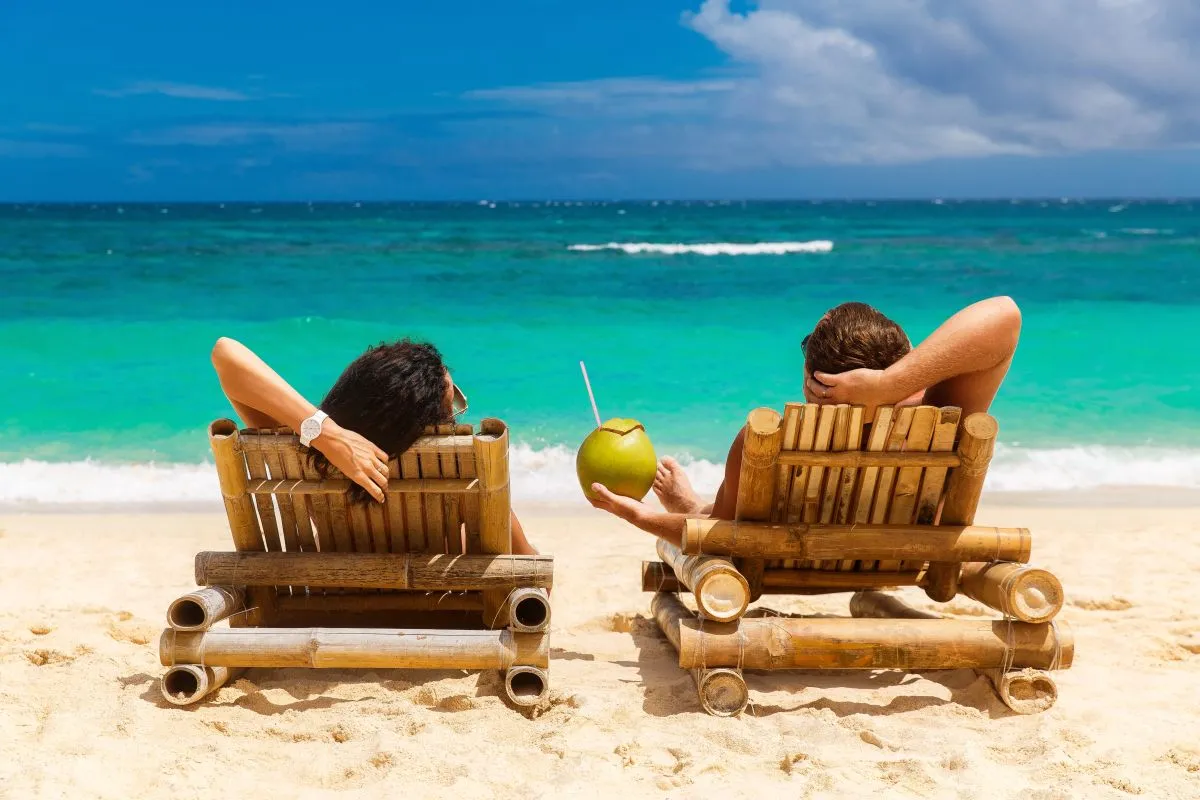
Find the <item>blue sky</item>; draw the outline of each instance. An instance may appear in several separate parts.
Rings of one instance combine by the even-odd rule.
[[[761,2],[636,0],[421,3],[212,2],[195,3],[6,2],[0,9],[0,200],[316,200],[651,197],[1200,196],[1200,8],[1193,0],[856,0],[765,0]]]

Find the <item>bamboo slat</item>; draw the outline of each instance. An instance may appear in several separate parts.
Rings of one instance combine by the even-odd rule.
[[[300,550],[304,552],[314,552],[318,550],[318,546],[311,519],[307,498],[303,496],[291,496],[286,501],[280,500],[281,505],[286,502],[292,506],[292,515],[297,531],[297,536]],[[280,448],[282,475],[284,479],[296,481],[304,480],[304,474],[300,456],[293,448]]]
[[[819,522],[826,467],[814,466],[809,469],[802,515],[802,521],[810,523]],[[818,406],[817,428],[812,450],[819,452],[828,451],[831,444],[837,413],[837,406]]]
[[[160,688],[163,698],[172,705],[183,706],[194,704],[223,686],[242,671],[238,668],[231,669],[221,666],[203,666],[191,664],[179,664],[168,667],[160,682]]]
[[[678,548],[660,538],[657,542],[657,551],[661,559],[670,566],[679,582],[694,593],[701,614],[708,619],[724,622],[736,619],[745,613],[751,598],[748,582],[727,559],[706,556],[690,556],[682,554]]]
[[[305,496],[308,503],[319,551],[324,552],[336,552],[341,549],[333,528],[333,519],[332,506],[329,498],[322,495]],[[318,472],[307,456],[297,453],[296,457],[301,466],[302,473],[305,480],[320,480]]]
[[[921,467],[904,466],[897,470],[887,521],[894,524],[908,524],[912,522],[923,471]],[[926,454],[929,449],[938,417],[938,409],[931,406],[919,406],[914,410],[913,419],[904,444],[905,453]],[[900,562],[880,560],[878,568],[881,572],[901,570],[902,566]]]
[[[888,521],[888,513],[896,477],[896,467],[885,466],[880,469],[869,522],[878,524]],[[902,451],[913,421],[915,409],[910,406],[897,408],[893,414],[892,424],[885,447],[885,452],[898,453]]]
[[[971,414],[963,423],[957,451],[963,463],[949,475],[940,521],[943,525],[969,524],[973,523],[988,467],[993,453],[998,426],[994,418],[982,413]],[[946,602],[957,594],[960,564],[956,563],[931,564],[927,572],[925,589],[930,599]],[[1005,559],[1023,561],[1028,559]]]
[[[783,420],[784,430],[776,478],[776,491],[775,508],[771,520],[785,520],[796,471],[795,466],[786,466],[783,460],[796,447],[799,437],[803,405],[796,403],[786,403]]]
[[[300,586],[366,589],[467,590],[497,590],[506,596],[513,587],[550,588],[553,577],[553,558],[548,556],[505,555],[499,556],[484,555],[337,553],[267,553],[201,552],[195,558],[196,584],[251,586],[292,584]]]
[[[406,536],[409,552],[429,552],[429,541],[424,522],[420,495],[403,491],[394,497],[402,506],[405,523]],[[405,480],[420,480],[420,454],[410,449],[399,457],[400,472]]]
[[[280,532],[284,550],[296,552],[300,550],[300,545],[295,514],[295,509],[290,498],[278,498],[273,501],[277,507],[280,526]],[[272,478],[284,478],[284,473],[281,451],[277,449],[263,454],[266,463],[266,467]]]
[[[495,554],[511,553],[511,522],[509,456],[509,432],[502,421],[488,418],[481,421],[480,430],[474,440],[477,475],[480,483],[479,504],[479,523],[480,545],[484,553]],[[503,625],[503,608],[508,593],[501,591],[491,591],[484,594],[485,610],[485,623],[491,626]]]
[[[708,713],[717,716],[735,716],[743,711],[748,702],[748,691],[740,669],[734,668],[695,669],[690,672],[696,684],[701,707]],[[659,627],[677,653],[680,649],[680,625],[684,619],[695,619],[674,594],[659,593],[652,599],[651,610]]]
[[[916,509],[916,523],[931,526],[936,520],[947,474],[947,468],[927,467],[922,481]],[[930,454],[948,454],[956,456],[953,451],[962,409],[954,407],[944,407],[939,410],[930,446]],[[903,569],[917,569],[923,565],[909,563],[901,565]]]
[[[548,635],[514,633],[508,630],[456,630],[440,631],[416,629],[354,628],[215,628],[207,631],[181,633],[167,628],[160,642],[160,659],[164,666],[180,663],[202,663],[208,666],[343,668],[383,669],[489,669],[506,670],[514,665],[548,666]]]
[[[856,488],[862,472],[861,467],[842,467],[839,496],[835,509],[833,521],[839,524],[847,524],[853,516],[853,504]],[[861,456],[859,451],[863,443],[863,407],[853,405],[850,409],[849,434],[846,450]],[[839,571],[853,571],[858,563],[852,559],[843,559],[836,562]]]
[[[1061,584],[1055,576],[1046,570],[1022,564],[1007,562],[965,563],[960,580],[960,591],[973,599],[1016,619],[1027,622],[1046,622],[1054,618],[1062,608],[1064,597]]]
[[[1006,706],[1017,714],[1030,714],[1043,712],[1054,706],[1058,696],[1057,685],[1051,674],[1040,670],[1027,668],[1019,670],[1003,670],[997,669],[984,671],[986,675],[992,683],[999,697]]]
[[[444,522],[446,545],[446,552],[454,554],[464,552],[461,528],[461,513],[460,506],[463,499],[456,494],[444,494],[442,498],[444,513]],[[457,459],[452,452],[443,452],[438,455],[440,472],[443,479],[448,480],[458,480],[460,475]]]
[[[383,504],[371,501],[366,504],[366,508],[370,532],[370,536],[373,546],[373,552],[384,554],[390,552],[389,534],[386,523],[384,506],[387,502]]]
[[[686,668],[739,666],[744,669],[988,669],[1002,666],[1065,669],[1072,663],[1074,644],[1069,628],[1063,623],[1034,624],[1004,621],[984,622],[944,619],[744,618],[736,624],[721,624],[685,619],[681,624],[680,666]]]
[[[272,496],[253,495],[254,502],[256,507],[267,551],[282,551],[283,545],[276,519],[276,511]],[[246,451],[245,456],[251,480],[269,479],[266,468],[265,451]]]
[[[206,586],[178,598],[170,604],[167,613],[168,625],[177,630],[202,630],[234,614],[246,610],[245,595],[240,587]]]
[[[819,516],[819,521],[828,524],[833,522],[837,503],[840,497],[842,467],[830,467],[826,469],[824,488],[821,497]],[[834,425],[830,447],[832,451],[845,452],[849,437],[850,407],[845,404],[839,404],[835,407]],[[837,570],[840,561],[816,561],[813,568]]]
[[[246,451],[264,452],[270,450],[292,449],[303,456],[306,452],[305,448],[299,444],[298,436],[286,429],[275,431],[249,429],[241,431],[241,440]],[[417,439],[408,451],[419,454],[425,452],[449,452],[471,456],[473,452],[473,437],[468,433],[459,433],[452,435],[425,435]],[[470,425],[459,426],[460,431],[470,431]],[[231,430],[237,430],[236,424],[230,422]]]
[[[784,518],[788,523],[800,523],[803,519],[805,498],[812,468],[808,466],[800,466],[796,468],[786,514]],[[801,408],[800,431],[795,450],[790,456],[799,453],[811,453],[815,444],[820,406],[813,404],[803,404]],[[793,559],[789,559],[769,566],[798,567],[800,562]]]
[[[399,494],[389,494],[384,505],[388,522],[389,538],[389,552],[394,553],[404,553],[410,551],[405,527],[404,508],[402,498]],[[402,481],[398,459],[391,459],[388,466],[389,470],[389,487],[394,483],[398,484]]]
[[[685,522],[681,551],[687,555],[739,556],[746,558],[795,558],[805,560],[848,558],[859,560],[910,560],[977,561],[997,560],[1025,562],[1029,556],[1031,541],[1029,529],[955,525],[927,526],[907,525],[784,525],[769,523],[737,523],[725,520],[690,519]]]
[[[873,590],[857,591],[850,600],[849,609],[852,617],[857,618],[908,619],[942,619],[941,615],[916,609],[908,605],[896,596]]]
[[[463,522],[463,552],[470,553],[482,553],[482,547],[480,533],[480,504],[478,491],[461,496],[460,510]],[[474,479],[477,475],[475,458],[473,452],[470,457],[456,456],[460,479]]]
[[[429,552],[447,552],[446,534],[444,522],[444,509],[441,496],[425,494],[422,498],[424,521]],[[421,480],[435,479],[441,480],[440,454],[432,452],[419,454],[418,458]]]
[[[347,497],[346,502],[351,534],[354,545],[355,553],[373,553],[375,549],[369,525],[367,508],[365,503],[352,501]],[[374,504],[375,500],[368,500],[367,502]]]
[[[548,670],[541,667],[523,665],[509,668],[505,676],[505,690],[507,698],[515,705],[527,707],[539,705],[547,696],[549,692],[549,683]]]
[[[345,553],[357,552],[356,545],[356,540],[351,531],[348,510],[347,498],[340,494],[328,495],[331,525],[333,531],[334,551]]]

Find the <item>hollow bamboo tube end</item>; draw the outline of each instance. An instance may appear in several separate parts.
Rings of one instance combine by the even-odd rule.
[[[228,681],[232,671],[224,667],[210,667],[188,664],[173,665],[165,672],[160,682],[160,690],[165,700],[173,705],[182,706],[194,704],[221,687]]]
[[[235,434],[239,431],[236,423],[229,419],[224,418],[212,422],[209,427],[209,433],[210,439],[221,439]]]
[[[549,686],[548,671],[542,668],[531,666],[516,666],[507,670],[505,677],[505,691],[508,698],[514,705],[527,707],[539,705],[548,694]]]
[[[170,604],[167,614],[168,625],[177,630],[188,631],[203,630],[235,613],[244,607],[244,595],[240,589],[217,586],[207,586],[176,599]]]
[[[733,668],[717,668],[715,669],[698,669],[694,671],[694,677],[697,685],[700,702],[704,710],[711,715],[725,717],[736,716],[744,710],[749,700],[747,687],[741,670]]]
[[[993,562],[986,564],[969,564],[964,567],[962,579],[962,590],[964,594],[1007,615],[1026,622],[1046,622],[1054,618],[1062,608],[1064,597],[1061,582],[1048,570],[1017,563]]]
[[[1040,713],[1050,709],[1056,702],[1058,695],[1056,682],[1049,673],[1033,669],[1013,670],[1015,671],[989,670],[985,673],[994,685],[997,694],[1003,703],[1017,714],[1029,714]]]
[[[509,624],[514,632],[531,633],[542,632],[549,629],[551,618],[551,607],[545,589],[527,588],[519,588],[512,591],[508,596],[507,604]]]
[[[746,611],[750,601],[750,588],[747,580],[732,566],[725,568],[715,568],[708,571],[696,581],[693,593],[701,613],[707,618],[717,622],[731,622],[740,618]]]

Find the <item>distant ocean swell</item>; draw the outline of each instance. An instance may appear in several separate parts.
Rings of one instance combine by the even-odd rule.
[[[568,246],[568,250],[580,252],[618,251],[633,255],[647,253],[669,255],[694,254],[707,256],[730,255],[779,255],[809,253],[827,253],[833,250],[834,242],[826,240],[794,241],[742,243],[717,242],[689,244],[679,243],[614,242],[603,244],[576,244]]]
[[[220,506],[215,468],[210,464],[143,464],[121,465],[90,461],[56,463],[30,460],[0,464],[0,505],[166,504],[191,503]],[[1068,491],[1110,486],[1150,486],[1200,488],[1200,450],[1133,447],[1087,446],[1057,449],[1025,449],[999,445],[987,481],[988,491]],[[515,502],[583,502],[575,475],[573,450],[560,446],[537,449],[517,443],[510,454]],[[722,479],[723,466],[709,461],[689,459],[686,455],[680,457],[700,494],[711,496]]]

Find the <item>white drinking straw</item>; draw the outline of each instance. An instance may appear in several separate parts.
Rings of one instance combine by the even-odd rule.
[[[597,428],[602,427],[601,419],[598,410],[594,395],[588,376],[584,362],[580,360],[580,365],[591,404],[596,421]]]

